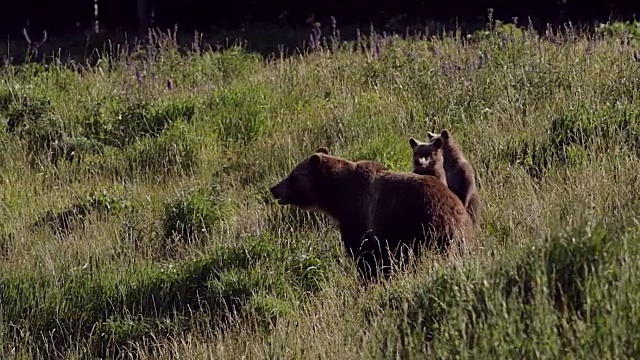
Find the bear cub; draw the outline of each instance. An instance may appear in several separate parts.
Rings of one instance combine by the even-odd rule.
[[[419,257],[423,244],[447,253],[454,249],[462,251],[467,242],[474,240],[475,232],[472,222],[460,200],[440,181],[432,176],[423,176],[412,173],[386,170],[381,164],[370,160],[352,161],[330,155],[325,148],[321,148],[302,161],[283,179],[269,190],[279,204],[296,206],[304,209],[324,212],[337,221],[343,244],[347,253],[356,260],[358,271],[367,281],[377,278],[379,266],[386,276],[389,269],[390,251],[401,264],[406,264],[407,250]]]
[[[435,177],[445,185],[448,186],[446,175],[444,168],[444,159],[442,147],[442,139],[440,138],[435,139],[430,145],[425,143],[420,143],[412,137],[408,140],[413,151],[413,172],[422,175],[431,175]]]
[[[475,173],[473,168],[464,155],[461,147],[454,139],[450,132],[446,128],[439,134],[428,132],[429,142],[421,142],[410,137],[410,144],[413,150],[413,172],[417,174],[427,174],[436,176],[442,180],[441,171],[444,171],[444,182],[453,193],[455,193],[462,202],[473,220],[475,226],[479,226],[481,219],[480,201],[475,182]],[[442,168],[440,166],[440,153],[443,159]]]

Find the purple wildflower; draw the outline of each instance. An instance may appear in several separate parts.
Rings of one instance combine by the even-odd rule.
[[[373,53],[374,55],[379,57],[381,53],[380,42],[380,37],[376,35],[374,35],[373,44]]]
[[[447,61],[442,62],[442,70],[445,75],[450,76],[451,76],[462,70],[462,67],[458,64],[456,63],[454,64]]]
[[[442,68],[442,70],[445,75],[449,75],[451,70],[451,67],[448,61],[444,61],[441,66]]]
[[[502,34],[501,32],[501,39],[503,47],[506,47],[508,43],[508,39],[509,41],[507,34],[503,32]]]
[[[593,52],[593,43],[591,39],[589,39],[587,46],[585,50],[585,54],[587,55],[591,55]]]
[[[312,49],[318,49],[320,45],[321,35],[321,31],[320,27],[318,23],[315,23],[311,33],[310,36],[310,44]]]
[[[416,60],[416,56],[414,52],[412,51],[405,50],[403,51],[407,59],[411,62],[415,61]]]
[[[333,36],[337,36],[337,23],[336,19],[332,16],[330,18],[332,32]]]
[[[477,69],[479,69],[483,67],[486,61],[485,55],[481,52],[479,52],[477,64]]]

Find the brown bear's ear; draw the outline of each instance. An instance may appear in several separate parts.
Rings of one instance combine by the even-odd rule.
[[[441,135],[442,138],[446,140],[449,139],[450,135],[449,131],[447,129],[443,129],[445,130],[442,130],[440,135]]]
[[[439,136],[438,134],[430,132],[427,133],[429,139],[433,139],[435,137]]]
[[[320,165],[321,161],[322,160],[320,155],[316,154],[312,154],[310,158],[310,164],[315,167]]]
[[[409,141],[409,145],[410,143],[411,148],[415,148],[418,144],[416,140],[412,137],[410,137]]]
[[[437,138],[433,141],[432,145],[437,149],[440,149],[442,147],[443,139],[441,138]]]
[[[329,154],[328,149],[325,147],[319,147],[316,151],[316,153],[320,153]]]

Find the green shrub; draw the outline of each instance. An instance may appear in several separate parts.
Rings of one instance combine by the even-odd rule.
[[[162,100],[153,102],[145,100],[128,100],[117,97],[107,97],[94,106],[84,123],[84,127],[88,138],[99,140],[106,145],[117,147],[122,147],[133,144],[143,139],[159,137],[164,131],[172,127],[174,123],[180,122],[189,123],[195,114],[196,103],[190,99],[180,100]]]
[[[614,36],[624,38],[631,42],[636,44],[640,44],[640,22],[636,20],[632,21],[628,21],[624,22],[617,21],[613,22],[601,23],[596,29],[596,33],[602,36]]]
[[[638,114],[639,109],[634,106],[626,106],[616,109],[611,106],[606,106],[592,114],[582,110],[574,111],[553,118],[548,130],[546,139],[536,141],[520,140],[511,141],[501,151],[502,157],[512,164],[523,166],[531,176],[540,180],[552,166],[574,166],[588,160],[588,151],[612,151],[617,147],[626,147],[636,151],[640,140],[640,125]]]
[[[101,213],[107,215],[115,215],[123,211],[131,208],[131,203],[114,195],[105,189],[95,191],[87,197],[85,201],[77,202],[61,210],[56,211],[48,210],[33,223],[33,227],[47,226],[58,235],[67,235],[79,226],[84,229],[85,222],[91,214]]]
[[[139,173],[144,174],[162,174],[166,175],[183,174],[190,174],[198,167],[198,142],[191,134],[189,130],[182,124],[176,123],[173,128],[167,131],[161,137],[154,139],[148,139],[139,142],[125,150],[125,157],[127,172],[130,176],[134,176]]]
[[[595,294],[593,285],[619,281],[619,277],[609,272],[626,254],[627,250],[619,238],[627,235],[614,228],[591,224],[572,229],[549,239],[540,246],[533,247],[515,259],[501,261],[485,272],[475,272],[470,268],[440,272],[429,278],[422,280],[410,291],[393,292],[383,300],[383,306],[393,309],[397,323],[396,328],[390,328],[386,334],[395,340],[391,344],[382,344],[382,352],[406,351],[419,354],[427,343],[434,350],[444,345],[437,353],[441,354],[451,351],[455,353],[479,353],[491,338],[484,338],[486,333],[499,334],[535,331],[540,336],[557,336],[553,334],[545,334],[545,323],[565,324],[565,326],[578,326],[590,316],[605,316],[606,312],[593,307],[588,300]],[[446,345],[447,339],[444,335],[450,336],[455,333],[459,343]],[[569,339],[570,333],[558,334],[560,341]],[[512,328],[495,328],[501,326],[515,326]],[[508,354],[513,349],[501,349]]]
[[[228,213],[228,206],[225,200],[222,196],[219,187],[215,186],[210,187],[194,189],[187,192],[183,195],[166,203],[165,208],[163,222],[163,229],[164,237],[168,239],[180,239],[187,240],[199,236],[207,234],[222,221],[224,221]]]
[[[67,131],[64,127],[61,120],[56,116],[49,100],[41,97],[27,95],[10,103],[5,114],[6,122],[5,127],[7,132],[20,140],[30,160],[32,165],[38,164],[42,166],[46,164],[51,158],[51,151],[55,148],[56,144],[64,140],[67,135]]]
[[[281,261],[290,257],[290,250],[275,247],[271,238],[253,237],[238,247],[220,246],[203,256],[174,264],[156,265],[141,263],[117,272],[104,272],[95,260],[85,267],[57,275],[38,273],[0,276],[0,297],[3,307],[0,318],[12,330],[2,334],[6,341],[34,344],[41,349],[47,347],[54,351],[63,351],[79,341],[91,343],[90,350],[96,355],[126,351],[131,342],[193,330],[200,321],[207,320],[207,328],[227,327],[229,319],[240,316],[258,324],[266,324],[281,316],[291,316],[291,304],[308,291],[317,292],[319,275],[313,268],[321,269],[319,258],[291,256],[297,261],[291,263]],[[262,295],[254,300],[257,293]]]
[[[190,175],[199,167],[199,140],[193,136],[192,130],[185,124],[179,122],[174,124],[171,128],[166,130],[158,138],[146,138],[124,148],[106,147],[102,157],[90,159],[87,163],[87,168],[100,174],[106,174],[120,178],[131,179],[152,177],[163,178],[179,175]]]
[[[269,119],[269,110],[270,92],[263,86],[258,84],[254,84],[250,86],[235,86],[218,90],[213,95],[208,104],[209,111],[213,113],[212,121],[216,127],[216,131],[224,144],[228,144],[237,142],[241,144],[246,145],[265,133]]]

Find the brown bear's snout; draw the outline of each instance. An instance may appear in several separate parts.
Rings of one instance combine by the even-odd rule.
[[[273,197],[277,199],[278,197],[277,189],[277,185],[270,187],[269,191],[272,195]]]
[[[280,205],[286,205],[286,203],[284,199],[283,200],[282,188],[281,183],[280,183],[273,186],[269,189],[270,192]]]

